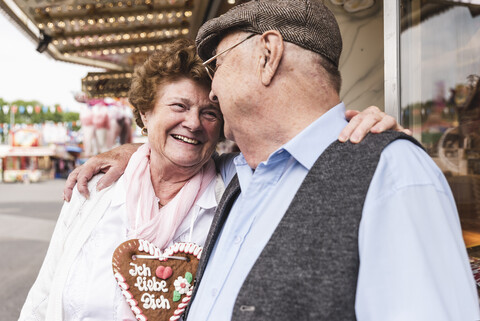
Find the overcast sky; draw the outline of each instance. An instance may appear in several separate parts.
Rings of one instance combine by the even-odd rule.
[[[73,92],[81,91],[81,80],[88,72],[101,71],[101,69],[57,61],[52,58],[45,53],[41,54],[36,51],[36,44],[14,25],[0,10],[0,97],[9,102],[16,100],[36,100],[47,106],[51,106],[58,103],[65,109],[76,111],[81,106],[73,98]]]

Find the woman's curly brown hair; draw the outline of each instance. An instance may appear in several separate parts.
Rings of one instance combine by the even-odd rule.
[[[211,81],[198,55],[193,41],[188,39],[180,39],[172,43],[163,45],[163,48],[152,53],[142,65],[136,68],[132,80],[128,96],[130,102],[133,107],[133,111],[137,125],[142,128],[145,127],[139,114],[143,114],[154,109],[155,103],[157,98],[158,86],[164,83],[184,77],[191,79],[209,88],[211,85]]]

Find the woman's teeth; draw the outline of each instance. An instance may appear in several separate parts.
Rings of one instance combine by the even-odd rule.
[[[175,139],[180,140],[187,143],[196,145],[200,143],[199,141],[191,138],[186,137],[179,135],[172,135]]]

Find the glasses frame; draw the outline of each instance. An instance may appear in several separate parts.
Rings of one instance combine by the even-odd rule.
[[[209,64],[216,59],[221,55],[233,49],[254,36],[258,34],[251,34],[239,42],[224,50],[205,61],[204,61],[202,65],[204,66],[210,79],[213,80],[216,69],[212,68]]]

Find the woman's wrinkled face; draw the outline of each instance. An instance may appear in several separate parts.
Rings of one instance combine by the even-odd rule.
[[[153,110],[142,115],[142,120],[148,131],[148,140],[151,146],[152,157],[159,156],[162,161],[166,161],[182,167],[202,167],[211,156],[218,141],[223,122],[222,115],[218,106],[209,101],[209,88],[187,78],[182,78],[175,81],[160,85],[157,90],[157,99]]]

